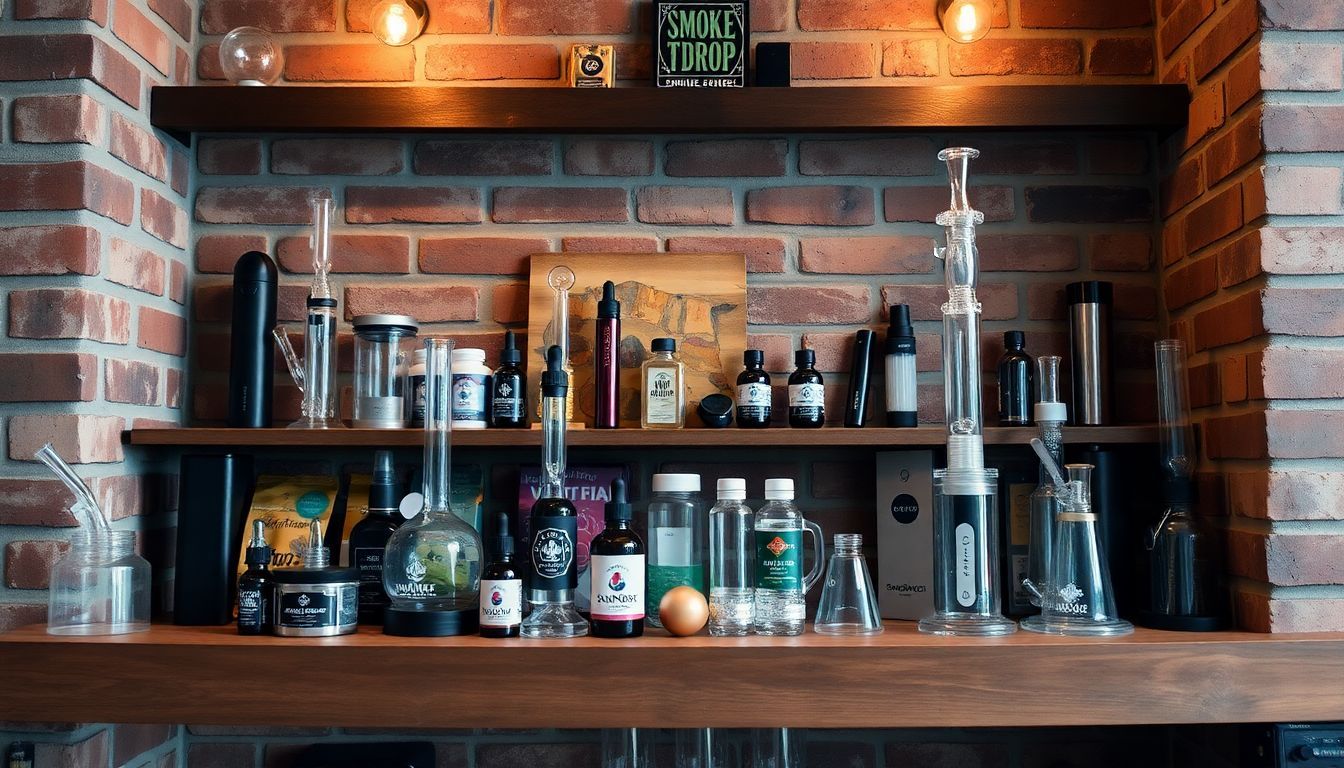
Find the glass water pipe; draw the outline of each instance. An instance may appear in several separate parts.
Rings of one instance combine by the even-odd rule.
[[[550,346],[559,347],[564,371],[567,377],[572,378],[573,372],[570,361],[569,293],[576,283],[576,276],[572,269],[565,265],[557,265],[550,270],[546,281],[553,291],[553,315],[545,341]],[[565,400],[564,418],[568,421],[574,421],[574,398],[570,397]],[[538,416],[542,415],[539,409]]]
[[[1028,569],[1023,582],[1033,606],[1041,607],[1041,594],[1049,591],[1049,578],[1054,524],[1061,507],[1054,483],[1043,460],[1038,472],[1038,485],[1030,497]],[[1042,356],[1037,359],[1037,401],[1033,414],[1039,430],[1039,439],[1055,465],[1062,465],[1062,426],[1067,420],[1067,405],[1062,401],[1059,373],[1061,358],[1057,356]]]
[[[328,277],[331,267],[331,247],[330,222],[334,203],[328,193],[320,193],[313,198],[313,230],[311,240],[314,273],[309,296],[306,301],[307,313],[305,328],[305,354],[302,360],[298,358],[285,330],[279,327],[273,329],[273,334],[285,358],[289,371],[302,395],[301,417],[289,426],[293,428],[318,429],[343,428],[338,412],[339,394],[336,382],[336,359],[337,301],[332,296]]]
[[[976,295],[979,267],[974,228],[985,219],[982,213],[973,209],[967,197],[968,162],[980,155],[974,148],[958,147],[942,150],[937,156],[947,164],[950,187],[950,208],[935,219],[946,231],[946,246],[935,248],[935,256],[943,260],[948,300],[943,306],[943,350],[948,466],[934,472],[935,612],[919,622],[920,631],[934,634],[991,636],[1013,633],[1018,626],[1001,615],[997,520],[997,470],[984,467],[980,348],[980,304]]]

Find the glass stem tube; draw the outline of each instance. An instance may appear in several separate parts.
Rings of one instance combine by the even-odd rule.
[[[430,338],[425,340],[426,364],[424,437],[424,466],[422,472],[424,503],[427,516],[442,512],[451,512],[451,394],[452,390],[451,351],[454,343],[449,339]]]

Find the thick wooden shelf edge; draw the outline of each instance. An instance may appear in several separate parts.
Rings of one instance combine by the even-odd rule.
[[[158,86],[151,90],[151,124],[181,137],[196,132],[302,132],[397,131],[555,133],[771,133],[962,130],[1153,130],[1165,135],[1185,125],[1189,95],[1183,85],[1123,84],[1119,85],[957,85],[864,87],[845,86],[727,89],[661,89],[650,87],[603,89],[416,86],[277,86],[259,89],[224,86]]]
[[[1182,634],[1140,629],[1132,637],[1109,640],[1054,638],[1023,633],[1000,639],[938,638],[919,635],[909,623],[888,623],[888,632],[876,637],[721,638],[653,636],[627,642],[585,638],[567,641],[390,638],[368,629],[352,637],[324,639],[239,638],[231,627],[203,628],[157,626],[149,632],[112,638],[51,639],[40,625],[0,636],[0,720],[354,726],[403,728],[782,727],[987,727],[1312,721],[1344,718],[1344,635]],[[256,695],[277,680],[304,698]]]
[[[723,429],[644,430],[638,429],[601,430],[593,429],[570,430],[567,437],[569,447],[700,448],[777,448],[868,447],[872,448],[935,447],[945,444],[945,430],[940,425],[906,429],[878,428],[852,429],[830,427],[817,430],[774,428],[761,430]],[[201,428],[132,429],[124,434],[128,444],[139,446],[216,447],[394,447],[423,445],[422,430],[343,429],[339,430],[243,429],[205,427]],[[1065,427],[1065,443],[1138,444],[1155,442],[1156,428],[1145,425],[1094,427]],[[456,446],[487,448],[531,447],[541,446],[541,430],[456,430],[451,438]],[[1035,427],[993,427],[985,430],[986,445],[1026,444],[1038,433]]]

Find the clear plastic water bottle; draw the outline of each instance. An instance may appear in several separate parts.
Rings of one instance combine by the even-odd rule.
[[[765,485],[766,504],[755,514],[755,633],[765,635],[799,635],[803,633],[806,615],[805,593],[820,579],[824,562],[824,544],[820,527],[815,523],[806,521],[794,501],[794,485],[792,479],[767,479]],[[804,577],[802,539],[804,529],[812,534],[814,542],[814,565]]]
[[[659,605],[665,593],[677,586],[690,586],[704,593],[705,514],[700,498],[700,476],[695,474],[654,474],[652,481],[652,493],[648,507],[648,559],[647,566],[646,625],[661,628]]]
[[[717,504],[709,511],[710,581],[710,608],[709,631],[712,636],[742,636],[750,633],[755,615],[755,597],[753,588],[754,570],[753,511],[744,503],[746,496],[746,481],[741,478],[722,478],[717,481]]]

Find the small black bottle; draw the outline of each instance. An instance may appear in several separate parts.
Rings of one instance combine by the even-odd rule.
[[[399,510],[400,495],[391,450],[376,451],[374,473],[370,489],[367,515],[352,528],[349,538],[349,565],[357,570],[359,576],[358,599],[358,620],[360,624],[382,625],[386,607],[391,604],[383,583],[383,558],[387,542],[404,519]]]
[[[273,581],[268,566],[273,554],[265,539],[265,521],[254,520],[249,545],[245,553],[246,570],[238,579],[237,605],[238,609],[237,627],[239,635],[253,635],[270,634],[272,630]]]
[[[795,351],[795,362],[797,369],[788,379],[789,389],[789,426],[796,428],[821,428],[825,420],[824,383],[821,374],[815,370],[815,351],[808,349]]]
[[[517,349],[513,331],[506,331],[504,347],[501,353],[501,365],[494,371],[491,380],[490,426],[497,428],[525,428],[529,425],[526,413],[526,377],[519,365],[521,361],[521,351]]]
[[[1024,350],[1025,339],[1023,331],[1009,331],[1004,333],[1005,350],[998,363],[999,421],[1000,426],[1019,426],[1032,424],[1031,409],[1033,402],[1033,360]]]
[[[737,389],[736,418],[738,427],[751,429],[769,427],[772,414],[772,390],[769,374],[763,370],[764,354],[762,350],[750,349],[743,353],[744,370],[737,378]]]
[[[495,558],[483,571],[480,586],[480,635],[489,638],[519,637],[522,618],[522,573],[514,559],[514,539],[509,534],[508,514],[498,513],[495,543]]]
[[[643,541],[631,525],[633,510],[627,499],[624,479],[617,478],[612,481],[610,501],[605,505],[606,529],[592,540],[590,550],[591,600],[590,629],[593,636],[611,638],[629,638],[642,636],[644,627],[646,579],[646,551]]]

